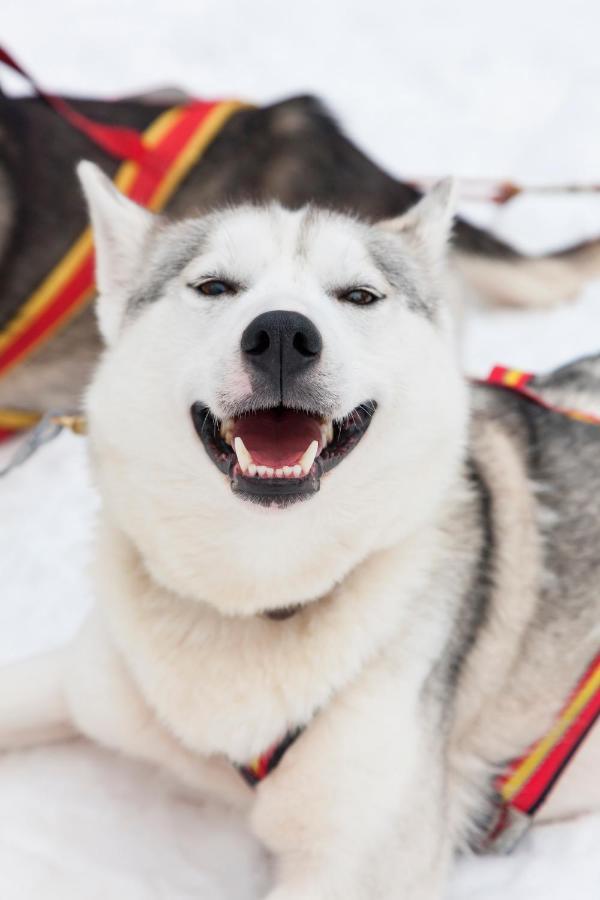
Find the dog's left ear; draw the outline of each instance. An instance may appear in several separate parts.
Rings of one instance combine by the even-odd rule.
[[[88,205],[94,237],[96,270],[96,280],[99,294],[97,310],[100,329],[107,343],[111,343],[118,332],[128,292],[144,257],[144,249],[148,235],[156,220],[155,216],[121,194],[107,176],[93,163],[85,161],[78,164],[77,171]]]
[[[399,217],[378,223],[379,227],[402,235],[420,255],[425,255],[431,262],[445,257],[445,250],[450,236],[456,208],[457,186],[454,178],[446,178],[440,181],[407,212]]]

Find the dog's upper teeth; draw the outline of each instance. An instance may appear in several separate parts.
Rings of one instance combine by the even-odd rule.
[[[233,442],[233,436],[234,420],[230,418],[225,420],[221,423],[220,432],[222,438],[231,446]]]
[[[299,461],[299,462],[295,468],[300,467],[302,474],[307,475],[312,467],[318,451],[318,440],[313,440]]]
[[[325,423],[321,424],[321,432],[323,447],[325,447],[332,442],[333,438],[333,423],[330,419]]]
[[[243,473],[247,471],[253,463],[251,455],[245,446],[241,438],[237,436],[234,442],[234,447],[238,462]]]

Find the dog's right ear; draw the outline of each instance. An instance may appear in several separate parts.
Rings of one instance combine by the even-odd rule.
[[[94,236],[96,279],[99,294],[98,305],[98,321],[103,336],[109,344],[116,338],[132,282],[142,261],[144,248],[148,235],[156,220],[155,216],[121,194],[108,177],[93,163],[85,161],[78,164],[77,171],[88,206]]]
[[[378,223],[378,227],[403,235],[417,253],[428,263],[436,263],[444,258],[452,227],[456,206],[457,185],[453,178],[445,178],[434,185],[417,203],[401,216]]]

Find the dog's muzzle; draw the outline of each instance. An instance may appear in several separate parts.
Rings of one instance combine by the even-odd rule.
[[[277,310],[258,315],[243,331],[240,347],[245,367],[251,379],[252,392],[239,414],[224,420],[217,419],[206,404],[197,401],[191,409],[193,423],[209,456],[218,468],[230,478],[232,490],[242,497],[264,505],[285,506],[313,495],[319,490],[321,477],[344,459],[358,443],[366,431],[376,407],[374,400],[363,403],[342,419],[335,420],[317,407],[318,397],[323,401],[323,391],[314,378],[323,348],[322,336],[309,318],[297,312]]]

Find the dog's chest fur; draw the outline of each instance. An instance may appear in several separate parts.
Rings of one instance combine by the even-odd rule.
[[[430,589],[429,555],[440,537],[431,528],[400,550],[381,551],[365,562],[328,596],[309,605],[293,617],[280,622],[259,617],[224,617],[207,607],[175,597],[153,583],[134,549],[107,526],[102,536],[97,567],[99,599],[114,638],[145,700],[188,748],[202,754],[221,753],[241,764],[262,752],[294,727],[305,725],[368,668],[370,661],[392,642],[398,645],[398,653],[418,653],[430,662],[441,652],[447,629],[446,615],[439,616]],[[414,627],[415,606],[419,606],[420,627]],[[113,567],[117,553],[121,565]]]

